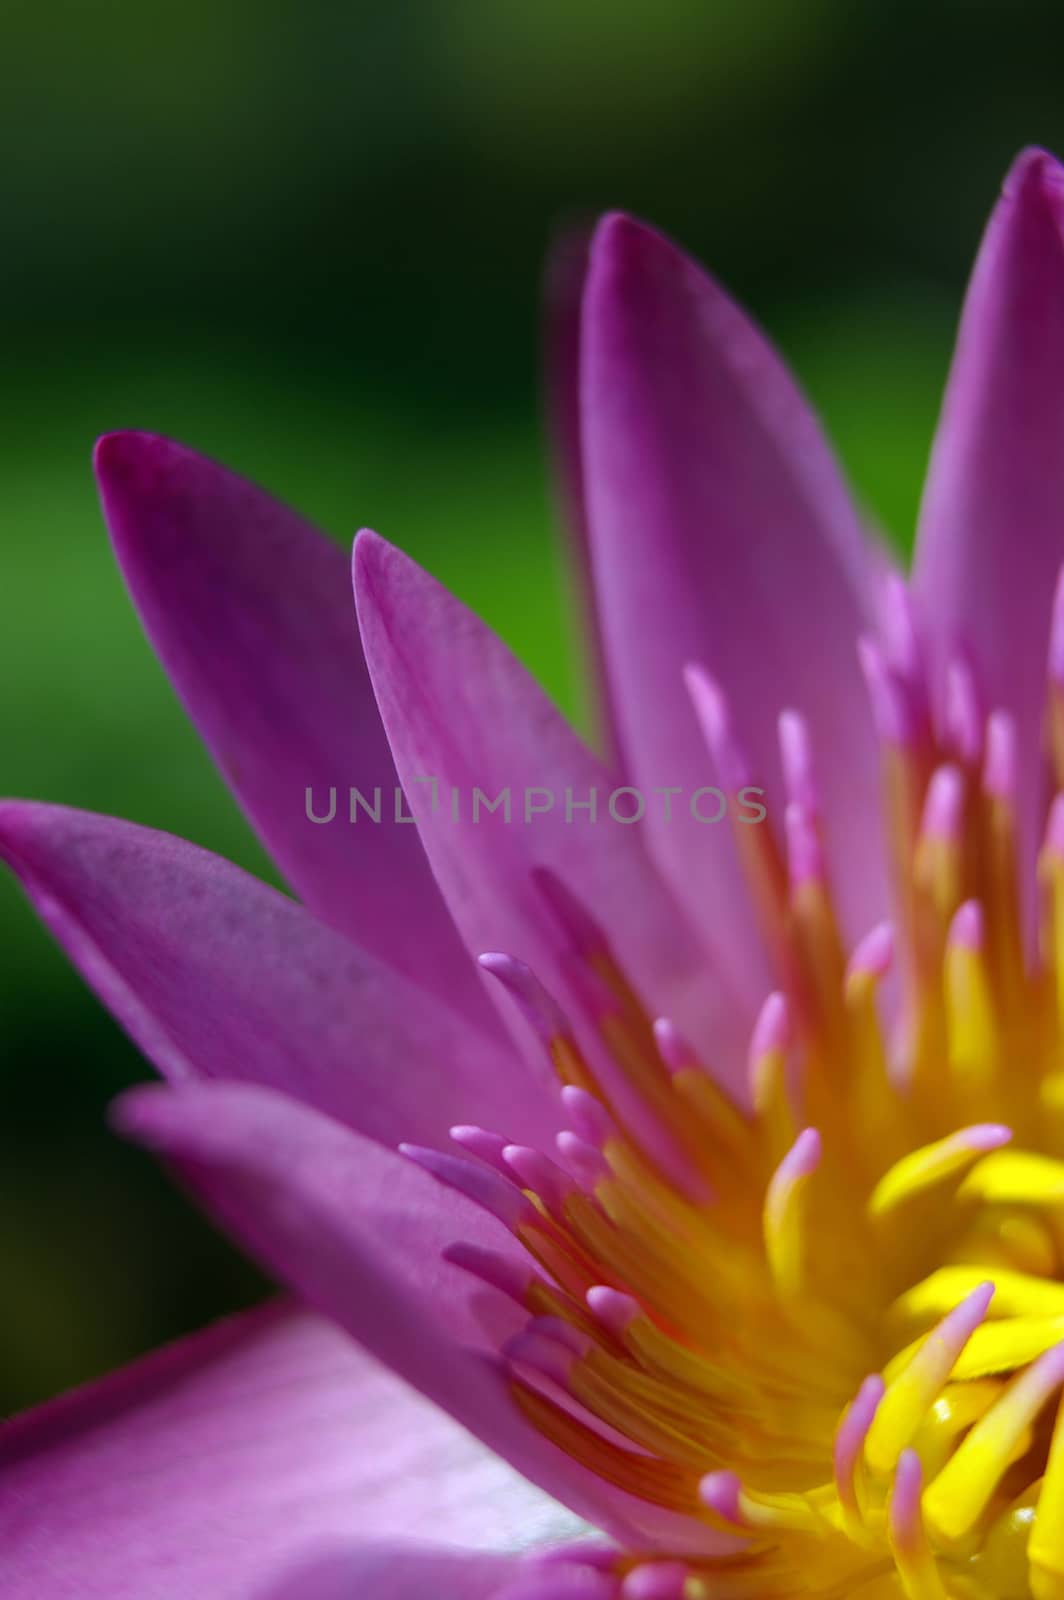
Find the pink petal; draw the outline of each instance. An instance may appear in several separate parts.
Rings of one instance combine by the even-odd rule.
[[[179,695],[268,849],[297,893],[318,915],[435,992],[478,1015],[483,1004],[411,826],[395,823],[395,771],[372,697],[352,610],[344,553],[294,513],[251,484],[176,443],[144,433],[118,433],[101,439],[95,457],[102,502],[118,558],[141,619]],[[381,823],[347,821],[348,790],[353,784],[372,802],[375,787],[381,789]],[[317,813],[326,814],[329,787],[338,788],[336,819],[317,825],[307,818],[305,790],[313,788]]]
[[[685,1031],[714,1048],[712,1060],[719,1061],[723,1032],[731,1020],[724,998],[676,905],[661,885],[643,851],[638,827],[610,820],[607,803],[617,781],[595,759],[503,644],[484,625],[406,556],[366,531],[356,541],[354,568],[358,609],[366,656],[401,779],[412,797],[425,847],[456,921],[472,951],[503,950],[525,961],[553,994],[573,998],[570,976],[560,952],[556,923],[529,878],[533,866],[549,867],[602,924],[642,995],[655,1009],[686,1018]],[[471,820],[474,789],[493,800],[509,788],[513,809],[508,823],[502,810]],[[575,806],[585,801],[597,791],[597,820]],[[431,789],[417,781],[426,777],[437,779],[439,805],[433,814]],[[544,811],[524,811],[526,796]]]
[[[1064,556],[1064,170],[1050,155],[1028,149],[1014,163],[986,230],[968,290],[923,501],[915,564],[915,588],[937,648],[938,695],[945,695],[946,656],[961,646],[973,662],[986,706],[1012,713],[1019,737],[1021,821],[1029,859],[1035,850],[1040,792],[1037,776],[1041,754],[1040,734],[1053,587]]]
[[[304,1568],[297,1568],[263,1592],[247,1600],[494,1600],[503,1594],[509,1577],[521,1567],[515,1558],[397,1545],[374,1545],[339,1551]]]
[[[533,1563],[523,1569],[518,1569],[491,1600],[619,1600],[620,1592],[619,1580],[613,1574],[589,1566],[550,1562],[539,1565]]]
[[[9,1423],[0,1435],[0,1590],[8,1600],[262,1600],[289,1571],[306,1575],[308,1600],[323,1600],[329,1590],[310,1581],[311,1575],[357,1571],[374,1553],[348,1550],[350,1541],[430,1536],[435,1540],[502,1549],[559,1538],[571,1532],[573,1520],[315,1314],[278,1303],[215,1326]],[[395,1550],[395,1572],[402,1570],[403,1554]]]
[[[717,781],[681,682],[686,665],[701,662],[723,686],[777,826],[783,809],[775,735],[778,712],[792,706],[808,718],[818,761],[843,913],[860,928],[884,913],[881,851],[869,848],[878,812],[877,756],[856,656],[856,639],[868,620],[877,566],[817,424],[774,351],[715,283],[660,235],[622,215],[602,221],[594,239],[583,313],[582,410],[585,486],[594,570],[614,709],[629,780],[642,786],[682,785],[687,795]],[[771,987],[728,824],[700,825],[681,806],[678,819],[653,829],[653,849],[677,894],[729,960],[729,972],[755,1002]]]
[[[424,991],[359,951],[292,901],[230,864],[184,841],[124,822],[58,807],[9,802],[0,804],[0,856],[15,870],[39,913],[89,983],[164,1075],[175,1080],[194,1076],[251,1080],[284,1090],[393,1146],[402,1139],[445,1142],[450,1125],[476,1116],[530,1142],[552,1137],[558,1122],[555,1106],[513,1049],[487,1039]]]
[[[580,414],[580,370],[581,306],[587,271],[590,236],[584,229],[564,233],[556,242],[548,261],[545,289],[545,319],[548,416],[559,495],[561,519],[566,532],[585,656],[584,668],[591,685],[593,709],[611,760],[616,758],[616,737],[606,685],[600,627],[594,596],[585,501]]]
[[[662,1522],[655,1510],[613,1489],[550,1443],[527,1422],[512,1397],[506,1373],[494,1355],[522,1315],[504,1296],[484,1289],[440,1255],[453,1240],[512,1251],[506,1230],[459,1195],[439,1188],[424,1171],[323,1116],[267,1090],[242,1085],[200,1084],[138,1089],[124,1096],[115,1109],[119,1127],[170,1163],[220,1224],[290,1288],[349,1331],[367,1350],[439,1405],[534,1483],[617,1538],[637,1543]]]

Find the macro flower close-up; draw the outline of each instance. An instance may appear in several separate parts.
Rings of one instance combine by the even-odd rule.
[[[194,844],[131,822],[43,801],[0,802],[0,856],[67,957],[163,1079],[124,1092],[111,1126],[158,1161],[284,1294],[15,1418],[0,1431],[0,1594],[12,1600],[1051,1600],[1064,1598],[1064,494],[1064,168],[1034,148],[1012,164],[978,249],[933,446],[909,573],[856,509],[817,420],[771,345],[718,283],[655,229],[618,212],[562,242],[546,285],[551,428],[601,736],[586,744],[497,636],[399,548],[363,530],[349,555],[244,478],[155,433],[108,433],[94,455],[103,516],[133,605],[172,685],[293,897]]]

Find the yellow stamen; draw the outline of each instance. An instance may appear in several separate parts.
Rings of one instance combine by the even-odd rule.
[[[874,1189],[868,1207],[872,1217],[884,1218],[907,1201],[936,1185],[961,1174],[981,1158],[995,1141],[1001,1143],[1008,1138],[1008,1130],[985,1125],[977,1128],[963,1130],[907,1154],[886,1172]]]
[[[1028,1428],[1055,1389],[1064,1381],[1064,1345],[1057,1345],[1021,1374],[967,1435],[924,1496],[924,1512],[930,1526],[946,1541],[960,1540],[971,1529],[986,1508],[1006,1469],[1028,1445]]]
[[[1061,1600],[1064,1595],[1064,1403],[1059,1407],[1045,1475],[1037,1503],[1037,1518],[1029,1541],[1027,1553],[1034,1600]]]

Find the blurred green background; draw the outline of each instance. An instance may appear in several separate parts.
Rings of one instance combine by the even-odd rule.
[[[87,464],[94,435],[124,425],[166,431],[254,476],[344,540],[366,522],[412,551],[494,623],[569,708],[577,707],[539,425],[537,283],[545,246],[557,225],[613,205],[644,213],[693,249],[757,312],[802,374],[872,515],[906,542],[968,262],[1005,166],[1026,141],[1064,149],[1064,11],[1056,4],[705,0],[537,0],[389,0],[384,5],[190,0],[179,6],[104,0],[92,7],[7,0],[0,82],[4,352],[0,476],[2,791],[109,811],[180,832],[261,872],[268,869],[175,703],[127,604],[104,538]],[[107,1100],[148,1072],[4,882],[0,883],[2,1054],[0,1411],[28,1403],[258,1296],[259,1282],[144,1158],[104,1131]]]

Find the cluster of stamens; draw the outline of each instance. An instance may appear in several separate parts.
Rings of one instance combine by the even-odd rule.
[[[897,914],[846,953],[835,915],[808,733],[800,715],[785,712],[779,731],[788,801],[782,843],[772,821],[735,831],[780,981],[752,1032],[747,1101],[734,1102],[668,1019],[650,1019],[599,929],[562,883],[542,872],[538,884],[570,945],[594,1044],[583,1042],[531,972],[510,956],[482,957],[540,1033],[558,1078],[570,1126],[551,1157],[472,1126],[452,1131],[461,1153],[406,1152],[496,1215],[525,1248],[527,1266],[459,1242],[448,1258],[518,1301],[529,1320],[504,1351],[515,1400],[540,1431],[578,1462],[643,1507],[647,1551],[596,1555],[607,1592],[632,1600],[897,1600],[1064,1600],[1064,1288],[1064,792],[1064,603],[1055,607],[1046,721],[1048,816],[1035,886],[1021,882],[1014,722],[1005,710],[983,716],[973,675],[960,657],[949,665],[943,708],[932,716],[919,640],[904,587],[893,583],[884,640],[860,647],[882,753]],[[717,685],[694,669],[688,686],[717,771],[730,787],[753,781]],[[1025,939],[1024,891],[1037,887],[1037,936]]]

